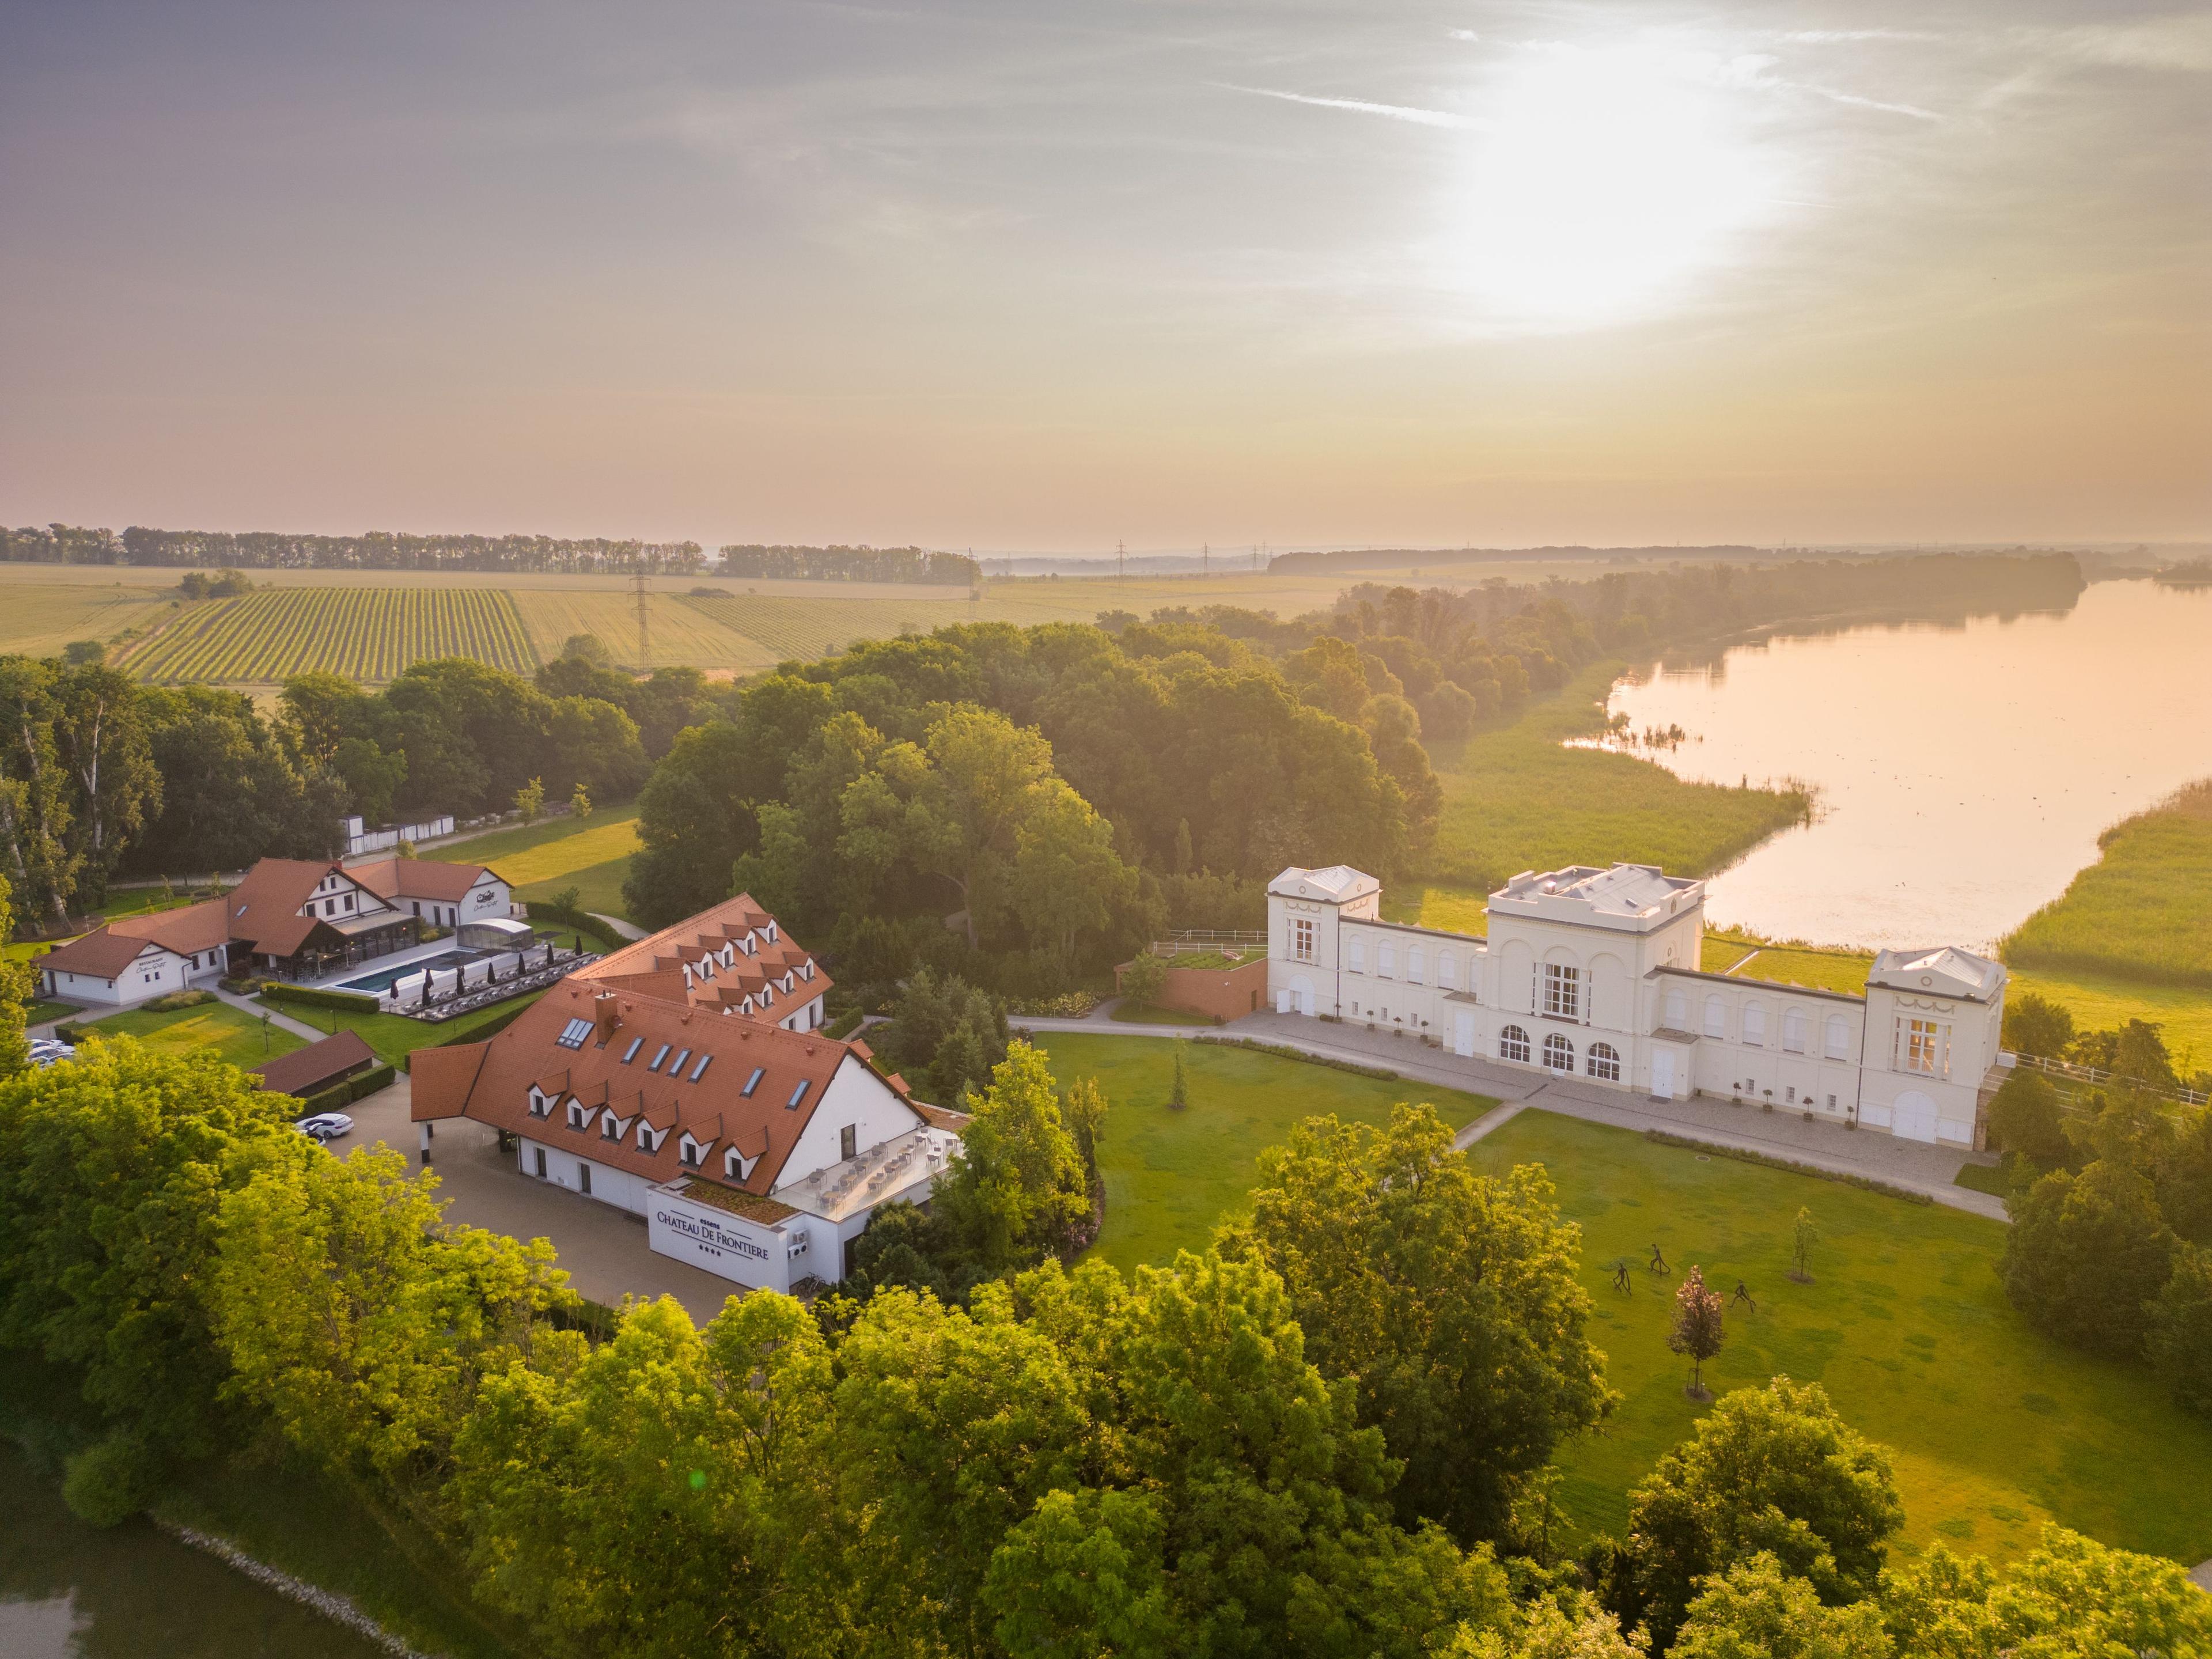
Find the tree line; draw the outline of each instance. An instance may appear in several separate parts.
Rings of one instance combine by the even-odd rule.
[[[137,1512],[175,1480],[272,1439],[428,1528],[480,1595],[548,1655],[739,1656],[1456,1656],[1458,1659],[1710,1659],[2195,1654],[2212,1638],[2212,1607],[2172,1565],[2060,1532],[2003,1572],[1936,1547],[1907,1565],[1889,1559],[1902,1516],[1887,1455],[1852,1432],[1818,1388],[1788,1382],[1731,1394],[1630,1493],[1627,1534],[1567,1559],[1553,1544],[1551,1454],[1611,1410],[1571,1226],[1560,1222],[1540,1169],[1479,1175],[1430,1108],[1400,1107],[1387,1131],[1311,1120],[1265,1159],[1252,1208],[1201,1252],[1133,1273],[1065,1259],[1074,1121],[1112,1132],[1082,1084],[1061,1091],[1035,1052],[1016,1043],[982,1090],[943,1206],[969,1249],[999,1254],[951,1297],[888,1272],[811,1308],[774,1292],[734,1297],[702,1329],[672,1299],[627,1308],[592,1332],[549,1249],[444,1220],[433,1180],[382,1148],[340,1159],[290,1131],[278,1102],[210,1057],[159,1057],[127,1039],[0,1080],[0,1341],[73,1379],[85,1413],[64,1461],[64,1497],[81,1516],[106,1524]]]
[[[0,529],[0,562],[158,567],[222,566],[240,568],[481,571],[514,574],[696,573],[704,567],[705,555],[696,542],[649,543],[637,540],[372,532],[355,536],[162,530],[132,526],[123,531],[56,525]]]
[[[450,812],[459,818],[503,809],[532,781],[565,799],[579,787],[600,803],[629,799],[680,731],[717,709],[717,692],[696,669],[665,669],[643,680],[609,669],[594,641],[584,641],[531,680],[462,658],[417,663],[380,691],[322,672],[295,677],[266,715],[244,694],[210,687],[146,686],[95,660],[0,657],[0,865],[27,926],[48,933],[101,904],[116,878],[241,869],[263,856],[332,857],[349,811],[380,823],[396,813]]]
[[[969,586],[980,585],[981,572],[980,562],[970,556],[915,547],[825,546],[733,544],[720,547],[721,574],[732,577],[854,580]]]

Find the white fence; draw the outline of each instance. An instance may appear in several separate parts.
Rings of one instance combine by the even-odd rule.
[[[2015,1064],[2033,1068],[2054,1078],[2097,1086],[2118,1081],[2191,1106],[2204,1106],[2209,1097],[2206,1092],[2187,1088],[2167,1089],[2118,1078],[2112,1073],[2093,1066],[2027,1054],[2014,1055]]]

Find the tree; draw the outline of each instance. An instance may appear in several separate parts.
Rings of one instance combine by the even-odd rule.
[[[2172,1091],[2178,1082],[2162,1035],[2161,1026],[2134,1018],[2111,1030],[2085,1033],[2074,1041],[2069,1056],[2077,1062],[2110,1072],[2118,1078],[2162,1091]]]
[[[989,1085],[970,1099],[973,1119],[963,1132],[961,1150],[936,1189],[935,1204],[945,1217],[951,1243],[971,1279],[997,1275],[1062,1251],[1090,1211],[1088,1173],[1062,1116],[1058,1093],[1042,1054],[1025,1042],[1015,1042],[992,1072]]]
[[[57,749],[72,781],[72,830],[82,862],[78,878],[82,896],[96,903],[106,897],[106,885],[129,848],[161,805],[162,779],[154,763],[140,688],[126,675],[96,663],[70,667],[55,681],[53,728]]]
[[[1816,1224],[1808,1208],[1801,1207],[1793,1224],[1794,1267],[1790,1277],[1800,1283],[1809,1283],[1813,1280],[1809,1272],[1809,1253],[1819,1236]]]
[[[1129,1001],[1139,1006],[1156,1006],[1166,986],[1169,963],[1147,948],[1123,967],[1120,975],[1120,990]]]
[[[636,793],[650,769],[635,722],[616,704],[596,698],[569,696],[552,702],[547,719],[546,769],[555,781],[556,794],[567,794],[576,787],[586,787],[600,799],[621,799]]]
[[[1172,1054],[1173,1067],[1170,1095],[1168,1103],[1172,1109],[1185,1109],[1188,1104],[1186,1054],[1187,1042],[1179,1040],[1173,1045]]]
[[[1667,1341],[1670,1351],[1690,1357],[1693,1369],[1685,1393],[1692,1399],[1708,1400],[1712,1397],[1701,1383],[1702,1364],[1719,1354],[1723,1342],[1723,1302],[1720,1295],[1706,1289],[1700,1267],[1692,1264],[1677,1290],[1675,1310]]]
[[[374,738],[349,735],[337,742],[332,767],[346,785],[354,811],[372,825],[390,822],[395,797],[408,780],[408,759],[404,753],[386,753]]]
[[[543,810],[545,791],[541,780],[533,776],[527,783],[515,792],[513,803],[526,823],[533,823]]]
[[[933,1093],[944,1104],[957,1105],[964,1091],[986,1086],[993,1069],[1007,1056],[1008,1030],[1003,1001],[953,975],[939,975],[927,968],[915,970],[892,1008],[891,1024],[881,1030],[878,1049],[890,1065],[927,1078]]]
[[[2019,1054],[2051,1059],[2063,1058],[2075,1037],[2075,1026],[2071,1011],[2032,990],[2008,1000],[2003,1020],[2002,1040],[2004,1047]]]
[[[27,1062],[27,1046],[25,1036],[25,1008],[34,997],[35,977],[27,962],[0,960],[0,1081],[22,1073]],[[0,939],[13,938],[14,910],[6,878],[0,876]]]
[[[580,822],[588,820],[594,810],[591,794],[584,783],[579,781],[572,792],[569,803],[572,814]]]
[[[2045,1176],[2007,1202],[2012,1218],[1999,1268],[2008,1297],[2030,1323],[2068,1344],[2117,1359],[2140,1354],[2148,1322],[2147,1304],[2163,1289],[2171,1270],[2176,1242],[2159,1212],[2150,1182],[2124,1167],[2100,1158],[2077,1176],[2063,1170]]]
[[[2061,1099],[2056,1088],[2041,1073],[2018,1066],[2000,1087],[1989,1107],[1989,1132],[1991,1143],[2045,1171],[2069,1163],[2071,1156]]]
[[[1607,1603],[1627,1626],[1647,1631],[1656,1653],[1671,1645],[1702,1579],[1765,1550],[1772,1553],[1785,1573],[1808,1580],[1821,1601],[1831,1605],[1862,1599],[1873,1590],[1903,1514],[1887,1454],[1845,1425],[1820,1386],[1778,1377],[1765,1389],[1740,1389],[1727,1395],[1630,1494],[1629,1531],[1604,1585]]]
[[[1038,803],[1030,789],[1050,776],[1051,747],[1036,730],[1018,728],[1005,716],[986,709],[967,707],[948,712],[931,726],[923,748],[929,763],[908,811],[915,860],[921,868],[944,879],[961,896],[966,936],[972,947],[978,940],[982,918],[995,919],[1007,898],[1018,829]]]
[[[74,832],[68,774],[60,757],[55,732],[57,708],[52,666],[26,657],[0,657],[0,842],[4,842],[5,876],[23,909],[56,928],[66,922],[84,859]]]
[[[1677,1659],[1890,1659],[1893,1647],[1880,1609],[1870,1602],[1826,1607],[1809,1582],[1785,1572],[1775,1555],[1763,1551],[1705,1581],[1702,1592],[1690,1605],[1687,1618],[1669,1651]]]
[[[1065,782],[1054,777],[1032,786],[1017,832],[1010,892],[1020,927],[1030,939],[1057,952],[1064,963],[1073,964],[1081,937],[1102,933],[1137,890],[1137,875],[1114,851],[1112,827]]]
[[[2153,1368],[2166,1382],[2177,1403],[2203,1416],[2212,1417],[2212,1249],[2185,1242],[2176,1250],[2168,1279],[2149,1308],[2145,1349]]]
[[[1403,1513],[1438,1522],[1462,1540],[1505,1538],[1520,1483],[1548,1463],[1558,1442],[1595,1424],[1611,1406],[1601,1357],[1587,1337],[1588,1297],[1578,1284],[1579,1232],[1559,1219],[1550,1184],[1540,1166],[1521,1166],[1502,1179],[1479,1174],[1430,1105],[1400,1105],[1384,1133],[1331,1117],[1306,1120],[1285,1145],[1262,1153],[1249,1224],[1226,1224],[1216,1237],[1224,1255],[1259,1260],[1282,1279],[1311,1360],[1328,1378],[1350,1383],[1361,1425],[1381,1431],[1390,1455],[1405,1466],[1396,1499]]]

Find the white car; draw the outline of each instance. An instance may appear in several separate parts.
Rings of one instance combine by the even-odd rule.
[[[34,1066],[42,1066],[76,1058],[77,1051],[73,1045],[51,1038],[33,1039],[28,1045],[28,1058]]]
[[[320,1142],[325,1143],[349,1134],[354,1127],[351,1116],[343,1113],[331,1112],[314,1115],[298,1121],[295,1126],[300,1132]]]

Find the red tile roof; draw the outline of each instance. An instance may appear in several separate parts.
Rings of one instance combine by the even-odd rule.
[[[866,1062],[843,1042],[714,1012],[684,1002],[610,991],[580,972],[570,975],[504,1030],[484,1042],[416,1051],[412,1057],[412,1116],[419,1121],[463,1115],[659,1182],[688,1173],[705,1182],[723,1182],[723,1154],[732,1146],[755,1164],[742,1189],[763,1195],[773,1190],[793,1148],[838,1072],[849,1066],[881,1082]],[[687,1170],[678,1157],[684,1134],[708,1143],[703,1167]],[[593,1022],[580,1048],[565,1048],[556,1040],[576,1020]],[[665,1046],[672,1053],[690,1051],[681,1069],[648,1070]],[[567,1104],[572,1097],[594,1113],[586,1127],[570,1127]],[[639,1146],[636,1119],[665,1133],[656,1150]],[[533,1083],[552,1103],[548,1115],[532,1115],[528,1102]],[[616,1140],[603,1134],[601,1110],[611,1110],[620,1126]],[[616,1022],[610,1034],[598,1024],[610,1009]],[[787,1104],[802,1082],[807,1086],[797,1109]],[[711,1056],[704,1073],[693,1080],[702,1056]]]
[[[34,967],[113,979],[140,955],[149,941],[185,957],[222,947],[227,941],[225,902],[218,898],[152,915],[120,919],[58,947],[36,961]]]
[[[573,975],[641,996],[689,1002],[695,1006],[774,1024],[830,989],[832,980],[751,896],[742,894],[590,963]],[[728,966],[722,965],[720,952],[732,944]]]
[[[258,1074],[264,1091],[305,1097],[356,1073],[378,1065],[376,1054],[356,1031],[345,1030],[247,1070],[250,1074]]]
[[[486,875],[496,875],[483,866],[393,857],[351,866],[347,872],[356,881],[384,899],[416,898],[457,903]]]
[[[147,949],[149,940],[120,933],[111,924],[59,945],[35,960],[33,964],[40,971],[52,970],[111,980],[119,975]]]

